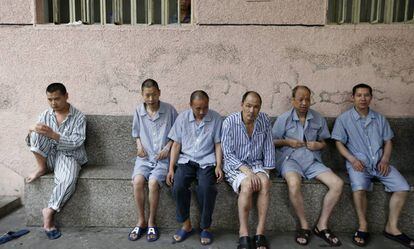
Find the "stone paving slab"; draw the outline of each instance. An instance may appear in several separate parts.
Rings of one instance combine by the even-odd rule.
[[[200,246],[198,235],[194,235],[184,242],[173,244],[171,238],[175,230],[167,229],[161,229],[161,236],[159,240],[150,244],[143,238],[134,242],[128,241],[127,236],[129,229],[125,228],[62,228],[62,237],[55,241],[51,241],[47,239],[42,229],[38,227],[29,227],[30,233],[20,238],[7,243],[0,246],[0,249],[6,248],[9,249],[70,249],[125,249],[132,248],[137,249],[141,248],[150,249],[190,249],[194,248],[211,249],[220,249],[237,248],[237,231],[221,230],[213,231],[215,235],[215,240],[213,244],[209,246]],[[314,236],[309,245],[305,247],[297,245],[293,239],[294,233],[281,233],[269,232],[268,235],[272,249],[314,249],[328,247],[321,239]],[[25,227],[24,216],[24,210],[21,208],[0,220],[0,233],[4,233],[10,230],[17,230]],[[399,249],[405,248],[387,239],[380,234],[372,234],[372,239],[369,245],[364,248],[371,249]],[[344,245],[338,248],[351,249],[359,248],[351,243],[351,233],[337,233]]]
[[[0,218],[5,216],[7,215],[11,212],[17,209],[21,206],[21,201],[20,197],[12,196],[0,196]]]

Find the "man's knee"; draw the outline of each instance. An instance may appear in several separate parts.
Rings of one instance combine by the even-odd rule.
[[[148,181],[148,185],[149,191],[154,192],[152,191],[157,191],[159,188],[159,184],[157,180],[155,179],[151,179]]]
[[[288,177],[290,178],[286,178],[287,183],[289,191],[289,192],[294,193],[296,193],[300,191],[301,189],[301,178],[297,177]]]
[[[217,189],[215,183],[213,183],[209,181],[208,181],[199,182],[199,183],[197,187],[199,193],[204,195],[209,194],[215,194],[217,193]]]
[[[252,195],[254,191],[253,190],[252,186],[249,183],[247,179],[245,179],[241,182],[240,187],[240,194],[247,195]]]
[[[172,190],[175,195],[177,195],[185,193],[187,191],[189,191],[189,187],[191,186],[187,186],[184,181],[184,180],[177,178],[175,180],[174,178],[173,186]]]
[[[332,180],[332,182],[328,185],[329,189],[330,189],[338,193],[342,193],[343,188],[344,184],[343,180],[341,178],[337,177],[336,178]]]
[[[134,189],[139,189],[143,188],[145,183],[145,179],[144,176],[140,175],[136,175],[133,179],[133,183]]]
[[[271,184],[270,180],[267,176],[262,174],[260,177],[261,183],[261,190],[259,190],[263,193],[264,192],[266,192],[266,193],[270,191]]]

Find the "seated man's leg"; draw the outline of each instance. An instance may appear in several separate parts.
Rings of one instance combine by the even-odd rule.
[[[389,206],[389,211],[388,220],[384,231],[392,235],[399,235],[402,233],[398,227],[398,220],[400,216],[403,207],[407,198],[410,187],[406,180],[399,172],[394,166],[390,166],[390,170],[388,176],[377,176],[380,181],[384,184],[387,192],[392,192],[392,195],[390,199]],[[414,241],[411,241],[411,246],[414,247]]]
[[[56,155],[55,163],[49,166],[53,167],[55,178],[55,182],[56,186],[54,187],[53,192],[49,201],[47,208],[43,209],[44,223],[44,227],[47,231],[56,227],[53,223],[53,215],[61,209],[66,202],[71,197],[75,190],[77,178],[80,170],[80,166],[73,157],[68,157],[62,153],[58,152]]]
[[[189,188],[196,177],[196,170],[195,166],[188,164],[178,164],[174,176],[173,188],[172,190],[174,198],[176,202],[176,217],[178,222],[183,223],[182,228],[184,230],[189,233],[192,229],[190,218],[190,212],[191,192]],[[176,241],[181,241],[181,237],[177,234],[173,236]]]
[[[136,174],[133,178],[133,189],[137,211],[137,216],[138,220],[136,225],[139,227],[144,228],[147,226],[145,218],[145,187],[146,179],[144,175],[142,174]]]
[[[159,190],[165,180],[168,171],[167,169],[168,165],[166,165],[161,167],[158,166],[152,170],[148,183],[149,195],[149,215],[148,224],[151,228],[152,227],[156,226],[156,216],[159,200]]]
[[[325,196],[323,202],[321,214],[319,218],[318,222],[314,230],[317,231],[323,231],[325,230],[330,232],[328,233],[320,233],[324,235],[322,238],[331,245],[341,245],[339,238],[331,232],[328,228],[328,222],[331,215],[333,209],[339,200],[342,192],[343,186],[343,181],[335,174],[332,171],[328,170],[316,176],[316,178],[323,183],[328,187],[328,192]],[[318,166],[323,166],[322,164]]]
[[[35,171],[26,178],[26,182],[30,183],[47,172],[47,158],[52,148],[52,143],[50,139],[46,137],[35,132],[31,132],[29,136],[30,140],[30,149],[33,153],[34,156],[36,160],[37,167]]]
[[[367,235],[368,231],[368,225],[366,217],[367,207],[368,203],[367,202],[366,192],[372,190],[372,176],[365,171],[361,172],[354,170],[351,166],[347,165],[348,174],[350,178],[351,186],[353,193],[353,198],[354,206],[356,210],[359,225],[358,229],[353,238],[354,242],[360,245],[365,245],[367,241],[362,237],[357,236],[358,232],[362,232]]]
[[[239,222],[240,226],[239,231],[239,237],[248,236],[248,221],[249,213],[252,207],[252,203],[253,195],[254,192],[249,181],[249,179],[245,178],[241,180],[240,189],[238,200],[238,206]]]
[[[301,229],[305,229],[308,230],[309,226],[305,215],[303,197],[301,190],[302,176],[297,172],[293,171],[289,171],[284,174],[285,181],[286,180],[287,181],[289,196],[289,198],[293,206],[300,223]]]
[[[198,167],[197,174],[198,185],[197,188],[197,195],[200,211],[200,227],[201,229],[209,232],[212,221],[212,217],[214,210],[216,197],[217,195],[216,180],[215,171],[215,167],[208,167],[204,169]],[[202,244],[209,244],[211,241],[207,238],[202,238],[201,241]]]
[[[339,200],[342,192],[344,182],[335,174],[332,171],[328,170],[316,176],[316,179],[322,182],[328,187],[328,191],[324,198],[322,208],[321,214],[318,221],[317,226],[319,230],[323,230],[328,228],[328,220],[331,215],[332,211]],[[321,166],[326,167],[321,164]]]
[[[264,235],[265,229],[265,224],[269,203],[269,195],[271,183],[270,182],[269,177],[267,174],[260,172],[261,173],[257,173],[261,181],[261,188],[259,192],[258,193],[257,203],[258,215],[258,224],[256,232],[256,235]]]

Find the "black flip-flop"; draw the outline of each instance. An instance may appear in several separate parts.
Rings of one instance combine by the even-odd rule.
[[[410,246],[411,242],[414,242],[414,240],[407,236],[406,234],[402,233],[398,235],[393,235],[384,231],[383,230],[383,235],[387,238],[395,241],[409,248],[414,248],[414,246]]]
[[[263,235],[255,235],[253,238],[254,247],[257,249],[257,248],[261,247],[265,247],[267,249],[269,248],[267,240],[265,236]]]
[[[353,244],[358,245],[356,246],[362,247],[366,246],[368,242],[370,236],[368,232],[365,232],[357,230],[353,236],[352,239]],[[359,238],[363,240],[363,242],[359,242],[355,239],[358,238]]]
[[[330,245],[330,246],[335,247],[341,246],[342,244],[338,237],[330,231],[330,229],[319,230],[317,226],[315,226],[313,230],[313,232],[314,234],[322,239]],[[333,241],[336,237],[337,241],[336,243]]]
[[[251,246],[251,240],[249,236],[243,236],[239,238],[239,244],[237,248],[238,249],[249,249],[253,248]]]
[[[295,242],[300,245],[304,246],[308,244],[310,241],[311,234],[311,230],[309,229],[304,229],[300,228],[302,229],[297,230],[295,237]],[[303,243],[301,243],[299,242],[298,239],[303,239],[307,241]]]

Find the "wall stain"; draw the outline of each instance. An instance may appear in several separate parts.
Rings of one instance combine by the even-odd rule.
[[[230,88],[231,90],[232,86],[236,88],[243,88],[246,92],[248,88],[248,87],[237,80],[233,79],[231,75],[220,75],[218,76],[212,77],[213,81],[224,81],[226,85],[226,86],[223,92],[221,92],[225,95],[228,95],[230,92]]]
[[[14,105],[15,103],[11,100],[15,98],[13,97],[17,95],[16,90],[14,87],[7,85],[5,85],[1,84],[0,87],[1,91],[0,92],[0,109],[3,110],[11,109]]]
[[[388,79],[395,78],[408,85],[414,83],[414,50],[411,48],[414,47],[414,42],[403,38],[396,39],[383,36],[371,37],[366,38],[360,43],[350,46],[350,48],[341,50],[337,53],[326,53],[310,52],[298,47],[286,47],[286,59],[293,61],[304,60],[312,65],[314,72],[331,68],[339,68],[360,66],[363,63],[370,63],[379,77]],[[404,54],[406,58],[413,58],[410,60],[401,60],[401,54]]]

